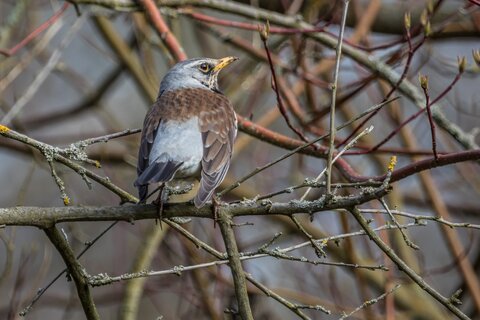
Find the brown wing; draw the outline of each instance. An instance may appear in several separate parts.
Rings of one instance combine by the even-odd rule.
[[[224,96],[220,94],[209,92],[207,104],[208,108],[201,111],[199,115],[199,122],[204,148],[202,163],[202,171],[201,175],[200,188],[194,200],[195,205],[199,207],[203,206],[212,196],[215,189],[223,180],[228,170],[233,150],[233,145],[237,130],[237,123],[235,113],[228,99]]]

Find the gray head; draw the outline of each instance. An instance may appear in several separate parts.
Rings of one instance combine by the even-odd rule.
[[[217,80],[219,72],[225,67],[234,61],[239,59],[236,57],[226,57],[221,59],[201,58],[190,59],[178,63],[170,69],[163,79],[160,86],[160,94],[165,91],[169,91],[184,88],[205,88],[215,91],[219,91]]]

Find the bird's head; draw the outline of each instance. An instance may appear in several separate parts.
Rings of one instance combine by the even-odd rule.
[[[170,69],[163,79],[160,88],[160,92],[184,88],[207,88],[214,91],[219,91],[217,80],[218,75],[222,69],[238,59],[239,58],[231,56],[219,59],[203,58],[190,59],[178,63]]]

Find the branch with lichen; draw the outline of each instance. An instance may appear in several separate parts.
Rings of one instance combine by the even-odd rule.
[[[50,145],[39,141],[17,132],[5,126],[0,125],[0,135],[21,142],[34,148],[41,152],[45,157],[47,162],[51,163],[54,161],[61,163],[78,173],[87,184],[91,188],[89,178],[102,185],[119,196],[122,202],[130,202],[134,203],[138,202],[137,198],[114,184],[110,181],[108,177],[103,177],[91,171],[76,163],[75,160],[83,160],[87,157],[82,148],[79,148],[79,145],[86,147],[87,144],[82,143],[63,149],[58,147],[54,147]],[[55,172],[53,169],[52,174],[62,193],[63,202],[69,202],[71,200],[65,201],[63,183],[61,180],[57,181]],[[98,162],[92,161],[97,166]],[[104,136],[100,138],[106,138]]]

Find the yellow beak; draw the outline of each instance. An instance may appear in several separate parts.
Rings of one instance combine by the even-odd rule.
[[[229,56],[231,57],[226,57],[218,60],[218,64],[213,68],[213,72],[215,73],[218,72],[233,62],[239,59],[240,58],[233,56]]]

